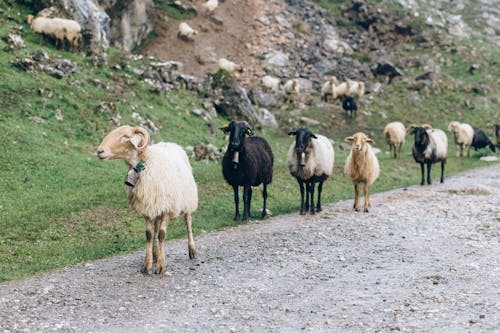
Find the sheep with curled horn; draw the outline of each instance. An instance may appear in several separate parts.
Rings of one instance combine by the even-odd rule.
[[[329,139],[324,136],[312,132],[307,128],[301,128],[297,129],[293,129],[287,134],[295,136],[295,140],[290,146],[288,154],[288,167],[291,175],[298,180],[301,197],[300,214],[303,215],[307,213],[313,214],[322,210],[321,203],[321,195],[324,181],[332,175],[334,163],[334,152],[332,144]],[[318,184],[318,197],[316,208],[314,204],[314,191],[316,182]],[[304,186],[305,184],[306,197],[304,202]]]
[[[258,186],[263,183],[263,206],[261,217],[264,218],[267,214],[267,186],[271,183],[272,179],[274,157],[270,146],[264,138],[255,136],[253,131],[249,124],[245,121],[236,121],[232,120],[227,126],[220,128],[225,134],[229,134],[229,143],[225,154],[222,161],[222,170],[223,176],[227,183],[233,187],[234,195],[235,211],[234,220],[240,220],[239,207],[239,196],[238,192],[239,186],[243,187],[243,197],[244,207],[242,220],[247,221],[250,217],[250,211],[252,192],[252,186]]]

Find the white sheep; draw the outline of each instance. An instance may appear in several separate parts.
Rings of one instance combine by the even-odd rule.
[[[370,207],[369,192],[371,186],[379,176],[380,170],[378,160],[371,146],[375,144],[374,140],[370,139],[367,135],[361,132],[359,132],[351,136],[345,138],[345,142],[352,143],[351,149],[345,163],[344,172],[349,176],[355,187],[355,199],[353,208],[357,211],[359,211],[360,201],[360,184],[364,183],[364,212],[368,212],[368,208]]]
[[[164,244],[168,224],[174,219],[184,215],[187,228],[189,257],[194,259],[196,251],[192,231],[192,213],[197,209],[198,201],[197,188],[188,158],[184,150],[176,144],[163,142],[149,146],[150,138],[149,134],[143,127],[122,126],[113,130],[104,138],[97,151],[97,155],[101,161],[106,161],[112,159],[122,159],[138,173],[134,186],[129,188],[128,199],[130,206],[142,214],[146,221],[146,254],[143,267],[141,271],[148,274],[152,273],[153,253],[157,260],[155,274],[167,274],[165,261]]]
[[[294,104],[297,104],[299,99],[300,87],[300,81],[297,77],[293,79],[287,80],[283,87],[283,90],[285,94],[287,101],[288,101],[292,100]]]
[[[289,170],[292,176],[298,180],[301,197],[300,215],[308,213],[313,214],[322,210],[321,205],[321,194],[324,181],[333,174],[334,160],[334,152],[332,144],[329,139],[322,135],[314,134],[308,128],[300,128],[289,131],[289,135],[294,135],[295,139],[289,148],[287,161]],[[316,208],[314,205],[314,187],[317,182],[319,183],[318,188],[318,197]],[[306,187],[306,199],[304,204],[304,183]]]
[[[81,28],[78,22],[72,20],[59,18],[37,17],[36,18],[32,15],[27,15],[26,20],[30,25],[32,30],[40,34],[41,34],[40,43],[42,43],[43,35],[49,36],[55,39],[56,47],[60,44],[62,49],[64,46],[64,41],[68,40],[70,44],[70,49],[76,52],[78,45],[78,41],[81,36]]]
[[[219,69],[222,69],[232,74],[233,73],[237,71],[241,71],[242,69],[241,65],[237,64],[236,63],[225,58],[219,58],[217,62]]]
[[[470,154],[470,148],[473,141],[474,131],[471,125],[465,123],[461,123],[457,121],[451,121],[448,126],[448,131],[452,132],[454,136],[454,141],[456,145],[456,156],[458,157],[462,156],[465,157],[465,152],[469,158]]]
[[[333,102],[333,86],[338,85],[339,83],[336,77],[332,75],[323,85],[321,91],[321,99],[329,103]]]
[[[202,7],[203,7],[204,12],[207,14],[213,14],[213,13],[218,6],[219,4],[218,0],[208,0],[207,2],[203,3]]]
[[[177,37],[181,39],[187,41],[194,41],[193,37],[198,34],[198,31],[189,26],[186,22],[181,22],[179,25]]]
[[[396,121],[395,122],[391,122],[386,125],[384,129],[383,134],[387,144],[389,145],[390,153],[391,157],[397,158],[401,156],[401,149],[405,141],[406,129],[403,123]]]
[[[262,78],[262,81],[264,88],[265,91],[271,91],[275,92],[279,91],[281,82],[279,78],[274,77],[267,75]]]
[[[365,86],[364,82],[359,81],[347,80],[347,84],[349,88],[349,89],[346,95],[348,95],[356,98],[359,100],[360,98],[364,96],[365,90]]]

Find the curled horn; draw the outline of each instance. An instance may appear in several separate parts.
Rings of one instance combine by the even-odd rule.
[[[423,124],[422,127],[426,129],[433,129],[433,127],[429,124],[425,123],[427,124]]]
[[[148,145],[150,140],[150,136],[146,129],[143,128],[139,126],[137,126],[136,128],[135,126],[134,137],[130,140],[139,151],[143,151]]]
[[[254,135],[254,131],[253,130],[248,123],[249,122],[244,121],[244,124],[246,129],[245,133],[250,136]]]

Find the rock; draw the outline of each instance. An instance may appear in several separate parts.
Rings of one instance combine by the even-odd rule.
[[[289,56],[284,53],[280,51],[275,51],[267,56],[265,62],[265,66],[268,67],[284,67],[289,65]]]
[[[379,61],[372,67],[372,71],[375,76],[385,76],[387,80],[388,78],[388,83],[390,84],[394,78],[400,76],[404,76],[403,72],[399,69],[391,62],[387,60],[384,59]]]
[[[270,111],[264,108],[260,108],[258,111],[259,116],[258,117],[259,123],[265,126],[274,128],[278,128],[279,126],[275,117]]]
[[[2,37],[2,41],[3,39],[7,44],[7,46],[3,49],[8,50],[18,50],[25,47],[24,41],[21,36],[14,34],[9,33],[7,36]]]
[[[315,120],[304,116],[303,116],[301,117],[300,118],[300,122],[306,126],[317,126],[321,124],[320,121]]]
[[[480,161],[491,162],[497,161],[499,159],[495,156],[484,156],[480,158]]]
[[[195,160],[198,161],[202,160],[207,161],[215,161],[220,159],[223,155],[220,150],[218,150],[216,146],[212,144],[208,143],[210,144],[197,143],[194,147],[193,152]]]

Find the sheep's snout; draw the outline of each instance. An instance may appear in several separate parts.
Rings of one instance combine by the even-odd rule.
[[[97,151],[97,155],[100,160],[103,161],[109,160],[110,156],[110,154],[108,150],[103,148],[104,147],[99,147]]]

